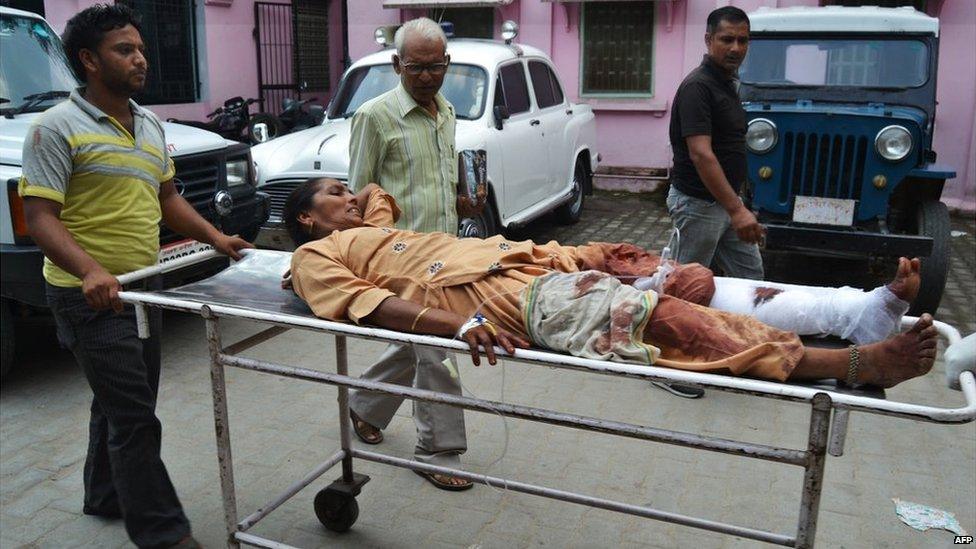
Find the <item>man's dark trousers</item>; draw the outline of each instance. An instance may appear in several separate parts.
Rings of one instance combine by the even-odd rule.
[[[47,284],[47,300],[56,320],[59,340],[71,350],[86,376],[94,395],[89,426],[89,446],[84,470],[85,512],[105,516],[123,516],[129,538],[140,547],[163,547],[174,544],[190,534],[190,527],[160,455],[161,425],[155,413],[160,371],[160,346],[161,314],[159,310],[149,310],[151,339],[138,339],[134,308],[128,304],[122,313],[95,310],[88,306],[80,288],[62,288]]]

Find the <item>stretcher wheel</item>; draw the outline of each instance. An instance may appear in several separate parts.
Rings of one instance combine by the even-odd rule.
[[[335,532],[344,532],[350,529],[357,519],[359,514],[358,504],[355,497],[338,491],[326,488],[317,493],[314,502],[314,510],[319,521],[329,530]]]

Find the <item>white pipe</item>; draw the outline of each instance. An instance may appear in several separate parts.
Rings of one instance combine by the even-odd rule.
[[[149,339],[150,335],[150,330],[148,318],[147,308],[145,304],[139,303],[134,305],[137,325],[137,333],[139,339]]]

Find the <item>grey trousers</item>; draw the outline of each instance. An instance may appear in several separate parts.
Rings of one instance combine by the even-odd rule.
[[[740,241],[732,226],[730,217],[717,201],[707,201],[684,194],[672,185],[668,194],[666,202],[673,224],[679,231],[674,258],[680,263],[699,263],[706,267],[710,267],[713,259],[728,277],[760,280],[764,278],[762,259],[757,245]]]
[[[462,393],[459,381],[451,377],[450,372],[442,362],[449,357],[443,350],[405,345],[391,344],[376,362],[365,371],[361,377],[368,380],[391,383],[458,395]],[[413,414],[418,436],[414,457],[419,461],[444,466],[455,466],[459,464],[459,455],[466,450],[465,426],[462,409],[446,405],[414,400]],[[361,419],[378,428],[385,429],[403,401],[403,397],[365,391],[351,391],[349,403],[351,408]]]

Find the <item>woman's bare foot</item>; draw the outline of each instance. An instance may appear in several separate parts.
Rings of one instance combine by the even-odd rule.
[[[905,257],[900,257],[895,278],[886,286],[895,296],[904,301],[910,303],[916,298],[919,291],[921,279],[920,276],[920,260],[917,258],[909,259]]]
[[[864,346],[859,349],[861,355],[860,366],[857,382],[875,385],[887,388],[892,387],[906,380],[926,374],[933,366],[937,351],[937,332],[933,324],[933,317],[926,312],[910,330],[881,342]]]

